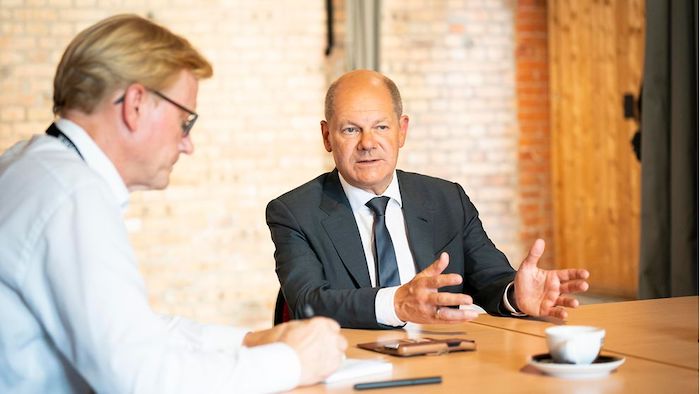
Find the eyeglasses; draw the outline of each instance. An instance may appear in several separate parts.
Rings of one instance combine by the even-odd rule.
[[[156,90],[148,89],[151,92],[175,106],[181,110],[189,114],[182,122],[181,126],[183,134],[183,137],[187,137],[189,134],[191,129],[198,118],[198,114],[195,112],[178,103]],[[113,103],[115,104],[119,104],[123,102],[125,98],[125,95],[123,95]]]

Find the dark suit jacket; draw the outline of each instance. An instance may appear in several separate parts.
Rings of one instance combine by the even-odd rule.
[[[378,288],[371,288],[370,278],[358,228],[349,203],[340,183],[338,173],[335,169],[271,201],[267,207],[266,216],[275,248],[276,271],[285,297],[294,317],[302,318],[304,305],[309,304],[317,315],[332,317],[344,327],[357,328],[382,328],[376,321],[374,304]],[[397,170],[397,174],[409,242],[418,272],[426,268],[445,250],[450,256],[450,263],[445,272],[459,274],[464,277],[463,285],[444,288],[440,291],[463,292],[472,296],[475,302],[492,314],[503,314],[501,302],[505,287],[514,277],[514,271],[505,257],[493,244],[483,229],[477,211],[460,185],[432,177]]]

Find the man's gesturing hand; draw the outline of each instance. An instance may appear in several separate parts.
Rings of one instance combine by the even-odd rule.
[[[448,306],[471,305],[472,301],[471,297],[465,294],[459,294],[443,292],[438,292],[439,288],[462,284],[462,277],[457,274],[441,274],[449,264],[449,256],[444,251],[437,260],[424,270],[416,275],[411,281],[398,288],[394,297],[394,306],[397,317],[403,321],[418,323],[459,323],[475,319],[479,315],[475,311],[446,308]]]
[[[515,297],[518,308],[523,312],[531,316],[550,316],[562,319],[567,318],[567,313],[564,307],[576,308],[579,302],[568,294],[585,291],[589,288],[586,280],[589,276],[589,271],[582,269],[543,270],[536,266],[544,251],[545,244],[542,239],[537,239],[531,248],[529,253],[520,266],[516,274],[514,283],[515,289]]]

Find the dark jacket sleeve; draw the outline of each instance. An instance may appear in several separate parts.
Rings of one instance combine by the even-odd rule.
[[[342,327],[353,328],[384,328],[377,323],[375,313],[375,299],[378,288],[366,287],[362,288],[345,272],[345,268],[319,222],[312,212],[300,210],[291,210],[282,199],[274,199],[267,205],[266,218],[275,247],[276,272],[280,281],[283,293],[295,319],[303,317],[304,305],[310,305],[316,315],[330,317],[338,321]]]
[[[419,216],[427,219],[430,230],[412,233],[413,228],[409,225],[409,243],[413,246],[418,270],[424,269],[444,251],[450,255],[450,263],[444,273],[454,273],[463,276],[463,285],[446,287],[439,290],[456,293],[461,292],[472,296],[475,303],[481,306],[489,313],[495,315],[510,315],[502,306],[502,298],[506,287],[514,278],[515,272],[503,253],[497,249],[484,230],[477,210],[459,184],[436,178],[418,174],[399,172],[399,178],[406,217],[410,220],[413,212],[422,212]],[[431,245],[433,254],[426,254],[425,245]],[[414,220],[412,226],[420,226],[420,221]],[[414,249],[418,245],[422,245],[421,249]]]
[[[514,280],[515,272],[503,253],[497,249],[484,230],[476,209],[460,185],[456,184],[464,216],[464,224],[462,232],[463,238],[463,249],[465,270],[464,274],[465,284],[465,292],[473,296],[474,302],[483,307],[489,314],[500,315],[510,315],[502,306],[502,299],[507,285]]]

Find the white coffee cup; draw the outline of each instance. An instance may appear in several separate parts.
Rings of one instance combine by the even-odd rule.
[[[556,326],[545,329],[546,338],[551,357],[558,363],[586,364],[590,364],[597,358],[604,341],[605,333],[605,329],[589,326]]]

